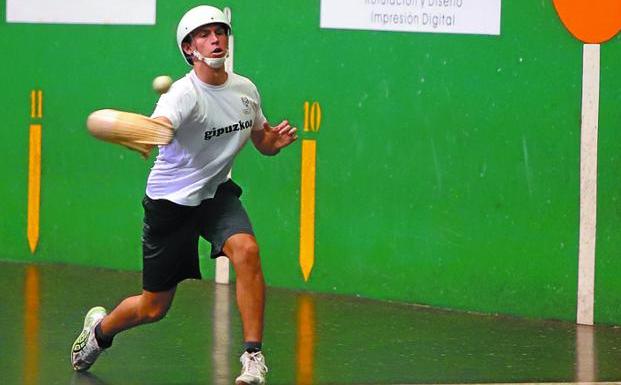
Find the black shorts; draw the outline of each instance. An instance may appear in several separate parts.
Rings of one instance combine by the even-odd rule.
[[[239,199],[242,189],[230,179],[219,186],[214,197],[203,201],[197,206],[185,206],[163,199],[154,200],[146,196],[143,198],[144,217],[142,243],[143,247],[143,289],[152,292],[167,291],[185,279],[192,278],[201,279],[198,257],[198,241],[200,236],[209,241],[212,247],[211,258],[215,258],[222,254],[224,244],[229,237],[239,233],[254,234],[249,218]]]

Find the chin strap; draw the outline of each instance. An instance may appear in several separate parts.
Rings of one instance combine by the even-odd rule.
[[[219,58],[210,58],[206,57],[201,54],[196,50],[195,49],[192,53],[192,54],[195,58],[201,61],[202,61],[210,67],[216,69],[217,69],[221,68],[224,64],[227,56],[228,56],[228,51],[226,56],[224,56]]]

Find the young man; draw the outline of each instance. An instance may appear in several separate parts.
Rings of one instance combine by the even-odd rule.
[[[223,12],[214,7],[203,5],[190,10],[182,17],[177,30],[177,42],[183,57],[193,68],[185,77],[175,82],[169,92],[161,96],[151,117],[173,125],[176,134],[170,144],[162,146],[149,176],[143,205],[145,212],[143,234],[143,292],[139,295],[127,298],[108,314],[103,307],[92,308],[86,315],[83,329],[72,347],[71,362],[76,371],[88,370],[102,350],[110,346],[115,335],[132,327],[162,319],[170,307],[178,283],[187,278],[200,278],[198,263],[198,241],[200,235],[212,244],[212,258],[224,254],[230,259],[236,274],[236,296],[243,326],[245,351],[241,357],[242,372],[235,382],[239,384],[264,384],[267,368],[261,351],[265,285],[260,263],[259,250],[249,219],[239,199],[241,188],[228,178],[235,157],[250,138],[261,154],[274,155],[297,139],[296,130],[286,120],[274,127],[269,126],[261,110],[259,93],[251,81],[234,73],[227,73],[224,68],[231,26]]]

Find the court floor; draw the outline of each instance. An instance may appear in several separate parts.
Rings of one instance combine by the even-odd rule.
[[[311,294],[283,289],[269,288],[264,349],[269,367],[268,384],[308,385],[381,384],[566,383],[610,383],[621,379],[621,328],[601,326],[593,328],[562,322],[529,320],[433,310],[415,306],[339,296]],[[239,371],[238,357],[241,349],[241,327],[235,304],[234,286],[217,285],[210,281],[186,281],[180,287],[168,317],[158,323],[136,328],[117,336],[113,347],[103,354],[88,374],[74,374],[69,363],[70,346],[81,328],[84,314],[93,305],[112,307],[125,297],[140,291],[140,274],[63,265],[34,265],[0,262],[0,385],[17,385],[165,385],[232,384]]]

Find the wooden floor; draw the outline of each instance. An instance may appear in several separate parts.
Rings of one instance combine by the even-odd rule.
[[[610,327],[580,327],[570,323],[527,320],[432,310],[408,305],[358,299],[342,296],[317,295],[280,289],[269,289],[264,348],[269,370],[268,385],[353,384],[592,383],[621,381],[621,329]],[[91,385],[167,385],[232,384],[239,371],[238,357],[241,352],[241,329],[234,298],[234,286],[216,285],[208,281],[186,281],[180,287],[168,317],[158,323],[130,330],[116,337],[114,346],[103,354],[88,374],[74,374],[69,363],[70,346],[82,327],[84,313],[95,304],[111,308],[126,296],[140,291],[141,281],[139,273],[56,265],[30,265],[2,262],[0,266],[0,385],[70,384]]]

